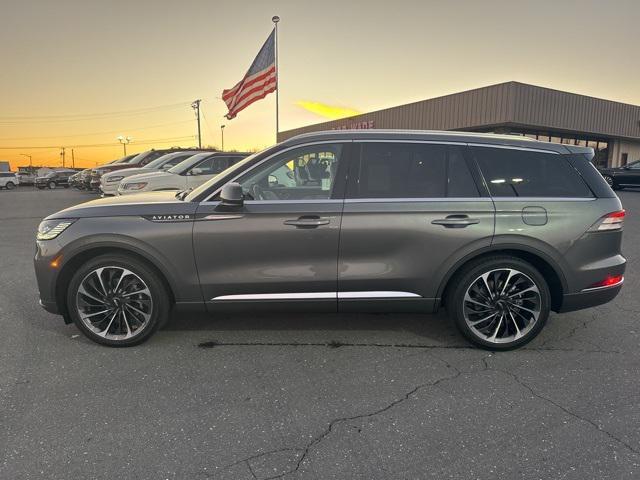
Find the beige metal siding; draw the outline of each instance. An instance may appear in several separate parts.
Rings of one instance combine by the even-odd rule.
[[[303,133],[340,128],[354,128],[360,122],[374,121],[374,128],[384,129],[449,130],[467,130],[480,129],[491,126],[524,126],[535,129],[586,133],[598,137],[640,139],[640,106],[631,105],[514,82],[508,82],[359,115],[339,120],[321,123],[279,133],[279,141]]]
[[[509,92],[509,83],[492,86],[422,101],[328,122],[303,127],[279,133],[279,140],[283,140],[302,133],[348,127],[363,122],[374,121],[374,128],[383,129],[447,130],[473,128],[479,125],[491,125],[505,123],[508,119],[510,97]]]

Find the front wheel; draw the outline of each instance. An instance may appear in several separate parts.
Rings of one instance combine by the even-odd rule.
[[[546,323],[550,309],[550,293],[547,283],[540,273],[530,264],[516,257],[504,256],[497,256],[479,260],[468,265],[452,280],[453,287],[447,298],[447,311],[462,334],[472,343],[486,349],[495,350],[509,350],[525,345],[538,335]]]
[[[67,293],[67,302],[68,310],[77,327],[90,339],[101,344],[116,347],[133,346],[146,341],[168,319],[170,307],[166,288],[156,272],[145,264],[131,256],[106,254],[91,260],[80,267],[71,279]]]
[[[13,182],[9,181],[5,186],[8,190],[11,190],[15,188],[15,184]]]
[[[55,189],[57,185],[56,184],[56,183],[52,181],[48,183],[48,188],[51,189]]]

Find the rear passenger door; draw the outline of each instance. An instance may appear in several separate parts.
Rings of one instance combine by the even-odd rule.
[[[339,308],[343,311],[403,311],[429,311],[434,307],[441,281],[453,264],[470,252],[490,245],[494,229],[494,208],[490,197],[482,194],[474,164],[466,157],[464,144],[405,142],[363,141],[355,143],[356,154],[351,164],[341,230],[338,268]]]
[[[581,237],[585,232],[585,225],[592,225],[602,214],[592,192],[564,155],[556,152],[530,148],[501,147],[485,145],[470,146],[470,150],[475,158],[485,179],[496,207],[496,228],[493,244],[498,245],[515,245],[526,246],[553,259],[558,265],[565,265],[564,255],[573,244],[573,240]]]

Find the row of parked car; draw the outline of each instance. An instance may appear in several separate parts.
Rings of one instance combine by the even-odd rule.
[[[206,149],[175,149],[151,150],[137,154],[126,156],[95,168],[87,169],[70,176],[67,181],[70,186],[83,190],[99,192],[103,196],[125,195],[151,191],[187,190],[195,188],[247,156],[249,153],[235,152],[223,152]]]
[[[34,173],[22,172],[15,173],[13,172],[0,172],[0,188],[11,190],[15,188],[19,185],[24,186],[34,186],[39,189],[54,189],[60,187],[69,188],[69,178],[73,175],[77,173],[77,170],[65,169],[58,169],[39,176]]]

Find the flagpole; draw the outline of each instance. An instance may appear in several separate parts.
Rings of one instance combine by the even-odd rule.
[[[279,78],[278,55],[278,22],[280,21],[280,17],[276,15],[272,17],[272,21],[275,26],[275,62],[276,84],[276,122],[276,144],[278,140],[279,126]]]

